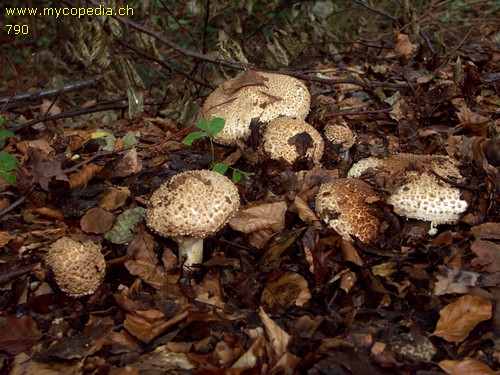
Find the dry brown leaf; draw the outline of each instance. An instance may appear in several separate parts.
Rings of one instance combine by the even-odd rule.
[[[489,118],[481,115],[477,113],[471,111],[464,102],[464,104],[460,106],[459,110],[456,114],[458,119],[460,123],[460,127],[467,132],[473,134],[477,136],[482,136],[486,137],[488,132],[488,126]]]
[[[349,261],[359,266],[363,266],[363,261],[358,252],[358,251],[351,240],[347,240],[343,238],[341,240],[340,247],[342,251],[343,259],[347,261]]]
[[[44,99],[41,104],[39,108],[39,113],[40,117],[44,117],[50,115],[54,115],[59,114],[61,113],[61,109],[55,104],[53,100]]]
[[[103,167],[92,163],[90,163],[83,166],[80,170],[69,177],[70,189],[73,190],[80,188],[87,184]]]
[[[296,194],[294,201],[295,206],[297,209],[300,218],[305,224],[312,225],[318,230],[322,228],[322,225],[320,220],[315,213],[303,199]]]
[[[500,239],[500,223],[491,222],[487,222],[479,225],[477,225],[471,228],[471,231],[476,238],[483,239]]]
[[[137,173],[142,170],[142,162],[138,155],[135,147],[132,147],[123,154],[114,164],[112,170],[106,170],[107,173],[106,178],[108,179],[118,177],[126,177]]]
[[[259,309],[259,316],[263,322],[266,334],[271,346],[273,352],[275,356],[274,360],[278,360],[286,353],[291,337],[288,333],[287,333],[272,320],[266,313],[264,309],[261,306]]]
[[[477,258],[473,259],[471,263],[473,265],[480,265],[485,272],[494,273],[500,271],[500,245],[497,243],[480,239],[476,239],[471,245],[471,249],[477,256]]]
[[[463,294],[469,292],[469,288],[478,285],[480,276],[482,276],[479,273],[461,270],[457,267],[453,265],[439,266],[439,272],[436,276],[436,282],[434,286],[434,294],[439,295],[456,293]]]
[[[64,133],[64,139],[68,139],[69,141],[68,145],[67,147],[70,151],[75,150],[81,147],[88,142],[92,140],[92,132],[83,130],[66,130]]]
[[[446,306],[439,311],[440,317],[435,330],[431,335],[441,337],[447,341],[458,343],[466,339],[475,326],[482,321],[490,319],[492,315],[492,303],[475,296],[466,295],[459,298],[457,301]]]
[[[16,146],[17,150],[23,153],[26,153],[28,148],[34,148],[39,150],[43,153],[47,155],[53,155],[55,154],[55,150],[51,147],[47,141],[43,140],[34,140],[30,141],[23,141],[16,144]]]
[[[268,78],[263,76],[256,71],[251,70],[247,70],[241,75],[233,80],[227,81],[222,85],[225,94],[232,95],[238,91],[245,87],[252,86],[265,86],[265,82],[268,81]]]
[[[0,336],[0,350],[4,351],[12,355],[16,355],[28,349],[39,340],[40,334],[35,321],[30,316],[26,316],[17,317],[13,315],[2,316],[0,323],[0,329],[2,333]]]
[[[275,233],[280,232],[284,229],[285,221],[285,214],[287,210],[287,206],[285,202],[277,202],[271,203],[263,204],[245,209],[239,212],[229,221],[229,225],[235,230],[248,234],[259,230],[270,229]]]
[[[64,221],[64,217],[62,213],[58,210],[53,209],[46,207],[39,207],[41,208],[36,208],[32,210],[32,212],[38,215],[51,219],[60,221]]]
[[[291,271],[286,271],[277,278],[269,281],[266,285],[261,297],[261,301],[269,306],[272,310],[279,309],[283,311],[292,306],[303,306],[311,298],[311,294],[309,290],[307,281],[301,275]]]
[[[449,375],[493,375],[497,373],[484,363],[483,363],[472,358],[466,357],[463,361],[455,360],[445,360],[438,362],[439,367]]]
[[[252,340],[252,344],[248,350],[231,366],[231,370],[226,373],[230,374],[238,374],[243,373],[244,370],[253,369],[258,365],[258,360],[264,356],[265,352],[265,342],[263,329],[260,326],[255,329],[251,329],[247,331]]]
[[[157,289],[160,289],[168,283],[168,277],[164,268],[157,264],[158,260],[155,251],[156,243],[152,235],[141,227],[130,244],[127,250],[127,255],[133,260],[126,261],[124,265],[131,274],[138,277],[146,283]]]
[[[166,331],[186,318],[188,315],[188,311],[183,311],[176,315],[171,319],[167,319],[165,315],[160,310],[148,310],[146,311],[137,311],[130,313],[128,313],[123,324],[125,329],[134,336],[143,342],[148,343]]]
[[[412,54],[416,49],[416,45],[412,44],[408,35],[400,33],[398,30],[395,30],[394,33],[395,44],[394,51],[397,57],[401,58],[406,60],[410,58]]]
[[[187,373],[188,370],[192,370],[197,367],[191,362],[185,353],[176,353],[168,349],[167,345],[157,347],[153,352],[141,356],[138,361],[133,363],[132,367],[138,370],[140,374],[156,374],[161,373],[165,374],[172,373]],[[180,370],[186,370],[186,371],[178,371]]]
[[[346,271],[348,272],[343,273],[341,278],[341,282],[340,283],[339,288],[343,290],[348,294],[357,281],[357,274],[351,271]]]
[[[112,187],[105,191],[100,200],[98,204],[100,208],[101,207],[109,211],[113,211],[124,204],[130,195],[130,190],[125,187]]]
[[[92,233],[101,234],[109,230],[112,226],[116,216],[102,208],[98,207],[94,207],[87,211],[80,221],[80,225],[83,231],[88,233]]]

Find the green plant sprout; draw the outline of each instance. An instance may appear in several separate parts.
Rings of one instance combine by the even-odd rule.
[[[254,173],[245,172],[222,163],[215,163],[215,151],[213,137],[224,129],[225,121],[223,118],[213,117],[209,119],[203,119],[194,124],[196,128],[200,129],[200,131],[195,131],[187,135],[182,142],[183,144],[191,146],[194,141],[201,138],[207,137],[209,140],[211,148],[212,162],[212,166],[210,170],[224,175],[230,168],[232,171],[232,180],[235,184],[243,177],[248,178]]]
[[[17,164],[19,161],[17,158],[4,151],[0,151],[0,176],[4,178],[7,182],[14,186],[18,185],[16,177],[11,171],[18,169]],[[16,135],[10,131],[6,130],[0,130],[0,141],[6,138],[13,137]],[[0,114],[0,126],[3,124],[4,120]]]

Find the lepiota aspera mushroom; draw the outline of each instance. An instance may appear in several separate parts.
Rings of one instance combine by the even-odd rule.
[[[196,170],[182,172],[172,177],[162,184],[151,196],[145,217],[147,225],[154,231],[164,237],[170,237],[179,244],[179,260],[183,261],[186,268],[194,264],[201,263],[203,259],[203,238],[216,233],[225,225],[238,209],[240,201],[237,186],[230,180],[221,174],[207,170]]]
[[[69,237],[62,237],[50,245],[45,260],[47,264],[54,274],[55,280],[61,291],[75,297],[79,297],[90,294],[93,294],[102,282],[105,275],[106,265],[104,257],[101,251],[101,246],[90,241],[83,243],[76,241]]]
[[[460,173],[457,161],[449,157],[436,155],[435,156],[406,154],[402,153],[380,159],[372,157],[361,160],[352,166],[347,177],[367,178],[372,181],[377,178],[387,184],[385,188],[389,189],[388,203],[394,206],[394,212],[399,215],[415,219],[431,222],[430,234],[435,234],[434,225],[443,224],[452,224],[457,222],[468,207],[468,202],[462,195],[461,190],[453,185],[453,183],[463,183],[465,179]]]
[[[220,117],[226,120],[224,129],[213,137],[215,141],[221,144],[234,145],[238,139],[246,140],[251,134],[250,126],[252,118],[260,118],[261,122],[266,123],[280,116],[286,116],[301,119],[305,119],[310,109],[310,94],[307,88],[300,80],[286,75],[251,71],[247,71],[241,75],[225,82],[210,94],[203,105],[203,114],[205,118],[214,117]]]
[[[318,131],[312,126],[303,120],[283,116],[272,120],[266,127],[263,133],[263,147],[265,151],[271,159],[279,160],[281,158],[292,164],[301,156],[297,150],[297,143],[302,142],[297,138],[303,134],[310,137],[310,141],[307,148],[302,150],[305,158],[318,165],[323,154],[324,147],[324,143],[322,138]]]
[[[380,215],[375,205],[369,202],[379,199],[376,193],[369,185],[362,181],[357,179],[352,179],[340,178],[325,183],[321,185],[315,199],[316,203],[315,211],[318,215],[325,223],[336,231],[345,239],[349,240],[351,235],[357,237],[361,241],[365,243],[372,243],[376,240],[380,230]]]

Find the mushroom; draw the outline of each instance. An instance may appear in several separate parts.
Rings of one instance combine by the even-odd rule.
[[[240,202],[238,190],[235,184],[225,176],[209,170],[195,170],[182,172],[172,177],[161,185],[151,196],[145,217],[147,225],[154,231],[162,236],[171,238],[179,244],[179,260],[184,260],[184,266],[188,267],[194,264],[203,262],[203,238],[213,234],[220,230],[234,214],[238,208]]]
[[[323,154],[324,144],[322,137],[316,129],[303,120],[286,117],[280,117],[273,120],[268,124],[263,133],[263,145],[264,151],[268,154],[271,159],[280,160],[281,157],[292,165],[301,155],[318,165]],[[299,137],[302,135],[310,137],[302,142]],[[298,149],[303,145],[303,149],[299,152]]]
[[[316,205],[315,210],[318,215],[325,223],[336,231],[345,239],[349,240],[351,235],[355,236],[361,241],[365,243],[372,243],[376,240],[380,230],[380,214],[378,208],[372,203],[368,203],[379,199],[375,191],[366,183],[357,179],[350,179],[343,178],[330,181],[321,185],[316,196]]]
[[[203,105],[203,117],[220,117],[226,120],[225,128],[213,138],[219,144],[232,145],[236,144],[237,139],[247,140],[251,133],[250,125],[253,118],[260,118],[260,121],[266,123],[280,116],[287,116],[304,120],[310,110],[310,94],[307,88],[300,80],[286,75],[251,71],[247,71],[241,75],[225,82],[210,94]]]
[[[324,130],[324,134],[327,140],[334,145],[339,147],[340,154],[346,154],[349,149],[355,144],[356,136],[353,132],[348,126],[334,123],[330,123],[325,126]]]
[[[385,184],[384,188],[388,189],[389,195],[387,202],[393,206],[396,214],[410,218],[431,222],[430,235],[435,233],[433,226],[440,224],[452,224],[458,221],[468,205],[459,188],[453,186],[454,183],[464,183],[464,179],[459,170],[457,161],[449,157],[436,155],[434,156],[406,154],[402,153],[380,159],[372,157],[361,160],[352,166],[347,177],[355,177],[380,183]]]
[[[82,243],[69,237],[62,237],[50,245],[45,260],[55,276],[55,280],[60,289],[72,296],[78,297],[94,293],[102,282],[104,278],[106,267],[105,259],[101,251],[101,246],[88,241]]]

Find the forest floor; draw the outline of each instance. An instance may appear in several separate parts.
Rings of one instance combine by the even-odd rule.
[[[291,19],[309,25],[316,10],[330,2],[269,2],[262,12],[227,21],[241,36],[212,46],[206,40],[195,56],[184,38],[180,50],[163,43],[160,55],[173,65],[162,65],[159,55],[133,38],[126,39],[108,24],[104,29],[94,24],[82,40],[108,38],[103,49],[133,54],[132,63],[101,64],[97,61],[77,79],[59,78],[61,66],[52,62],[64,49],[60,34],[47,50],[40,44],[1,33],[0,124],[0,257],[0,374],[67,374],[498,374],[500,370],[500,140],[499,60],[498,8],[478,7],[471,22],[443,35],[440,53],[434,50],[436,33],[410,37],[411,24],[397,30],[377,30],[371,41],[338,44],[346,49],[327,59],[324,41],[316,39],[297,53],[268,41],[269,56],[258,46],[248,66],[241,55],[249,56],[250,43],[239,50],[248,32],[248,40]],[[205,97],[227,77],[247,67],[249,71],[276,71],[298,77],[311,92],[310,112],[305,120],[321,133],[329,123],[341,123],[351,128],[357,139],[346,154],[327,142],[320,164],[303,159],[292,164],[269,158],[260,145],[262,135],[254,129],[250,142],[229,146],[214,144],[206,136],[188,145],[182,142],[195,129]],[[367,243],[341,235],[321,221],[314,209],[316,193],[323,182],[345,177],[353,164],[366,157],[382,157],[398,153],[449,156],[458,162],[463,181],[454,184],[469,205],[456,223],[439,225],[431,234],[429,222],[398,216],[384,198],[387,192],[381,180],[370,181],[382,199],[371,202],[379,208],[381,225],[376,239]],[[187,271],[177,259],[178,244],[151,231],[143,220],[149,197],[160,184],[181,171],[213,168],[214,163],[225,164],[239,191],[241,202],[238,218],[204,241],[204,262]],[[92,294],[74,297],[65,292],[46,261],[51,244],[63,237],[99,244],[106,263],[105,276]],[[181,35],[194,34],[185,8],[167,13],[180,21],[169,26]],[[356,10],[369,19],[397,22],[396,16],[364,5]],[[425,25],[431,14],[441,18],[443,6],[437,1],[411,23]],[[66,73],[84,70],[83,56],[78,62],[65,61]],[[123,71],[137,70],[147,85],[141,85]],[[316,3],[304,19],[293,10]],[[266,9],[276,3],[281,9],[266,20]],[[122,70],[117,81],[110,78],[109,66]],[[17,24],[33,26],[34,19],[18,17]],[[51,33],[44,21],[38,20],[39,33]],[[251,86],[256,75],[249,74],[241,86]],[[208,35],[211,23],[207,15],[203,31]],[[141,99],[136,107],[129,102],[136,93]],[[219,46],[219,56],[206,52]],[[112,87],[121,95],[111,100]]]

